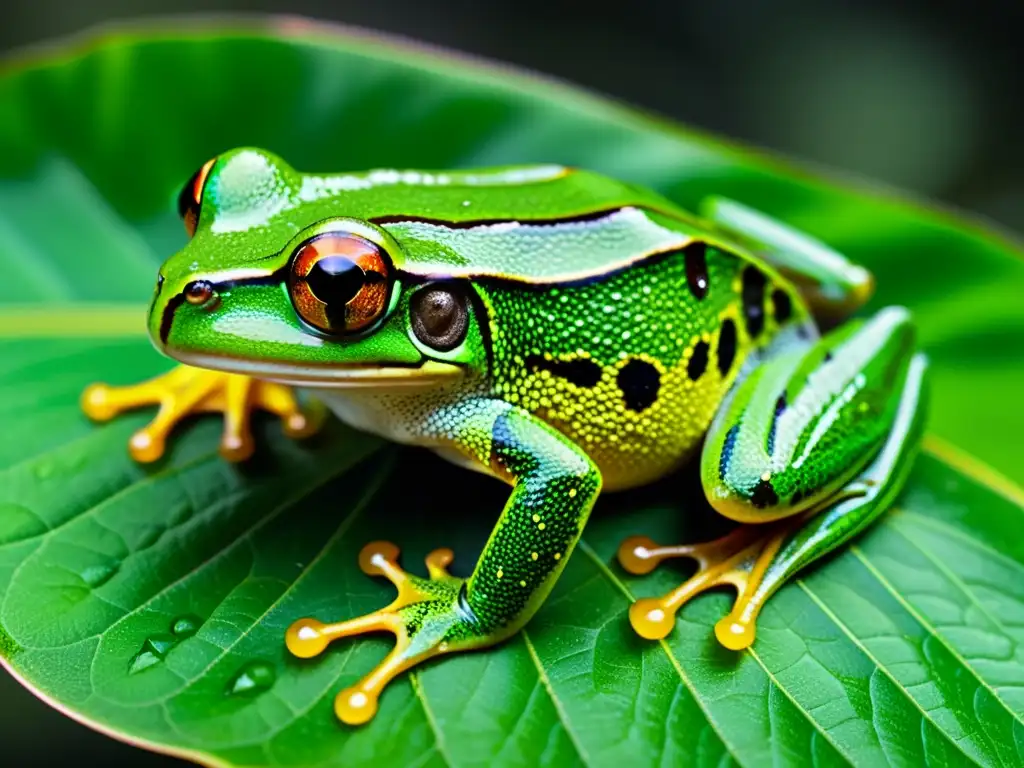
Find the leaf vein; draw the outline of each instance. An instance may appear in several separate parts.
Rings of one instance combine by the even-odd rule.
[[[973,760],[973,756],[968,753],[965,748],[938,724],[932,716],[932,710],[927,709],[912,696],[907,689],[911,686],[905,686],[896,679],[888,668],[884,666],[876,656],[870,652],[863,642],[852,631],[827,605],[809,586],[804,579],[798,579],[793,582],[800,586],[825,615],[858,647],[864,655],[874,663],[877,671],[882,673],[906,698],[923,715],[922,722],[926,720],[967,758]],[[877,734],[878,725],[873,723]]]
[[[683,684],[689,691],[695,702],[702,712],[711,728],[728,753],[738,762],[740,762],[736,748],[725,736],[721,725],[713,718],[704,701],[697,692],[693,684],[663,638],[658,643]],[[632,603],[636,599],[625,585],[607,566],[585,540],[581,538],[578,547],[593,561],[604,576]]]
[[[1024,725],[1024,720],[1017,714],[1013,712],[984,679],[980,677],[976,670],[946,638],[940,634],[936,628],[926,617],[919,613],[879,570],[872,563],[860,547],[853,545],[850,550],[905,610],[960,663],[963,668],[969,672],[972,678],[978,686],[987,690],[1017,722]],[[990,737],[985,733],[986,740],[991,743]]]
[[[524,627],[520,632],[532,661],[537,669],[539,680],[550,698],[561,723],[578,757],[586,764],[590,763],[589,756],[580,743],[577,735],[571,726],[570,721],[562,703],[555,692],[545,669],[539,657],[526,629]]]

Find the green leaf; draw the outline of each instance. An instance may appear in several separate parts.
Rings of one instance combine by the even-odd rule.
[[[119,738],[214,765],[503,765],[1022,764],[1024,744],[1024,492],[996,470],[1024,480],[1024,412],[1021,408],[1024,266],[1019,245],[982,225],[850,180],[842,182],[645,116],[571,88],[476,62],[292,20],[178,23],[123,28],[24,56],[0,71],[0,544],[0,652],[7,669],[56,707]],[[207,156],[243,144],[266,146],[306,171],[401,166],[435,168],[538,161],[586,166],[654,187],[688,207],[712,192],[737,198],[804,228],[871,268],[879,279],[874,307],[897,302],[912,308],[933,367],[931,435],[898,505],[864,536],[781,591],[765,610],[754,650],[732,655],[713,641],[712,626],[730,604],[728,594],[707,594],[685,608],[666,642],[641,641],[625,620],[631,599],[668,590],[686,574],[668,567],[639,580],[613,564],[618,541],[638,532],[669,542],[710,536],[696,475],[688,471],[643,490],[604,497],[560,583],[526,631],[497,648],[431,663],[389,687],[374,722],[356,730],[336,723],[332,696],[370,669],[389,647],[383,638],[342,642],[311,662],[287,656],[283,631],[297,617],[341,618],[372,610],[390,598],[389,587],[360,573],[355,554],[368,540],[399,535],[407,565],[439,545],[457,549],[456,571],[468,572],[508,489],[419,451],[398,449],[336,424],[306,444],[284,440],[278,424],[259,421],[260,456],[242,468],[217,458],[217,420],[203,418],[179,433],[164,462],[144,468],[128,459],[125,440],[150,417],[145,412],[96,427],[80,414],[77,397],[89,382],[130,383],[168,368],[145,339],[142,319],[159,261],[184,241],[172,202],[179,185]]]

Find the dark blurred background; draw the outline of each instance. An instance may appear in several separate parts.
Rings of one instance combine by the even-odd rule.
[[[701,0],[636,0],[618,6],[553,0],[276,0],[205,3],[194,0],[31,0],[6,0],[0,8],[0,52],[81,30],[108,20],[158,14],[222,11],[287,12],[371,28],[504,61],[552,75],[693,125],[979,213],[1016,230],[1024,232],[1024,146],[1020,140],[1024,106],[1022,1],[891,0]],[[144,754],[75,725],[35,701],[5,674],[0,677],[0,733],[6,765],[40,764],[70,759],[108,765],[173,765],[177,761]]]
[[[224,0],[212,3],[194,0],[8,0],[0,5],[0,51],[83,29],[107,20],[157,14],[227,11],[295,13],[372,28],[505,61],[553,75],[705,129],[878,180],[989,216],[1019,231],[1024,230],[1024,146],[1019,140],[1024,112],[1023,4],[1018,0],[774,0],[634,0],[627,4],[565,2],[558,0]]]

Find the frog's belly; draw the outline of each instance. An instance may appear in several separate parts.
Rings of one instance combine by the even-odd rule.
[[[656,397],[642,408],[625,408],[613,375],[604,376],[598,386],[569,392],[558,381],[553,384],[559,391],[546,400],[551,403],[528,409],[567,437],[587,453],[602,472],[604,491],[615,491],[647,484],[675,470],[694,455],[710,423],[726,383],[710,375],[697,386],[674,369],[664,374]],[[422,428],[436,402],[411,396],[390,396],[369,392],[322,389],[314,392],[346,423],[360,430],[402,443],[425,444],[446,459],[460,465],[491,475],[489,467],[471,460],[453,447],[438,446],[438,439],[424,439]]]
[[[697,382],[687,376],[686,357],[675,366],[667,369],[659,366],[658,386],[646,391],[643,397],[624,398],[619,369],[606,369],[595,386],[581,387],[543,372],[527,384],[527,403],[532,411],[584,449],[601,470],[606,490],[624,489],[649,483],[675,470],[695,455],[727,388],[731,383],[731,377],[722,377],[717,369],[708,370]]]
[[[601,471],[604,491],[617,491],[641,486],[657,480],[678,469],[694,457],[702,436],[703,432],[692,439],[684,439],[677,435],[663,435],[652,441],[645,440],[640,436],[633,436],[610,443],[598,442],[586,446],[585,450]],[[564,430],[569,437],[575,437],[572,430]]]

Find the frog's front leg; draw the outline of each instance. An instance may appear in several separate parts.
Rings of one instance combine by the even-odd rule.
[[[224,414],[224,429],[220,444],[220,454],[229,461],[241,461],[252,455],[254,444],[250,428],[250,415],[253,409],[267,410],[284,420],[285,434],[298,439],[314,433],[321,424],[325,412],[319,405],[303,410],[289,387],[247,376],[180,365],[167,373],[135,385],[113,387],[100,383],[90,385],[82,394],[81,406],[86,415],[97,421],[107,421],[126,411],[156,404],[160,407],[155,418],[131,437],[128,450],[137,462],[153,462],[163,455],[168,435],[178,423],[194,413],[218,412]]]
[[[360,565],[365,574],[386,576],[399,590],[393,603],[371,614],[338,623],[324,624],[314,619],[302,619],[290,626],[285,639],[292,654],[305,658],[319,654],[333,639],[384,630],[396,635],[396,645],[383,662],[357,684],[337,694],[334,712],[347,724],[361,724],[375,716],[378,698],[385,685],[401,672],[436,655],[492,645],[512,635],[530,619],[554,585],[577,541],[602,484],[597,467],[580,449],[543,422],[503,402],[485,400],[456,407],[434,419],[436,429],[465,454],[483,463],[513,486],[509,500],[469,579],[452,578],[445,569],[452,557],[450,550],[437,550],[427,558],[430,579],[408,575],[397,566],[397,547],[383,541],[367,545],[360,556]]]
[[[734,386],[711,426],[701,461],[702,482],[710,503],[721,513],[745,524],[718,541],[688,546],[661,546],[644,537],[632,537],[620,545],[619,562],[632,573],[648,573],[664,558],[689,557],[698,560],[698,574],[664,597],[639,599],[630,609],[630,620],[637,633],[649,639],[665,637],[673,627],[676,611],[696,594],[721,583],[734,586],[738,593],[732,612],[717,624],[714,632],[724,646],[738,651],[754,642],[756,617],[768,598],[797,571],[859,533],[889,505],[903,485],[922,433],[925,357],[913,354],[913,334],[906,311],[889,307],[864,325],[848,324],[811,346],[784,347]]]

